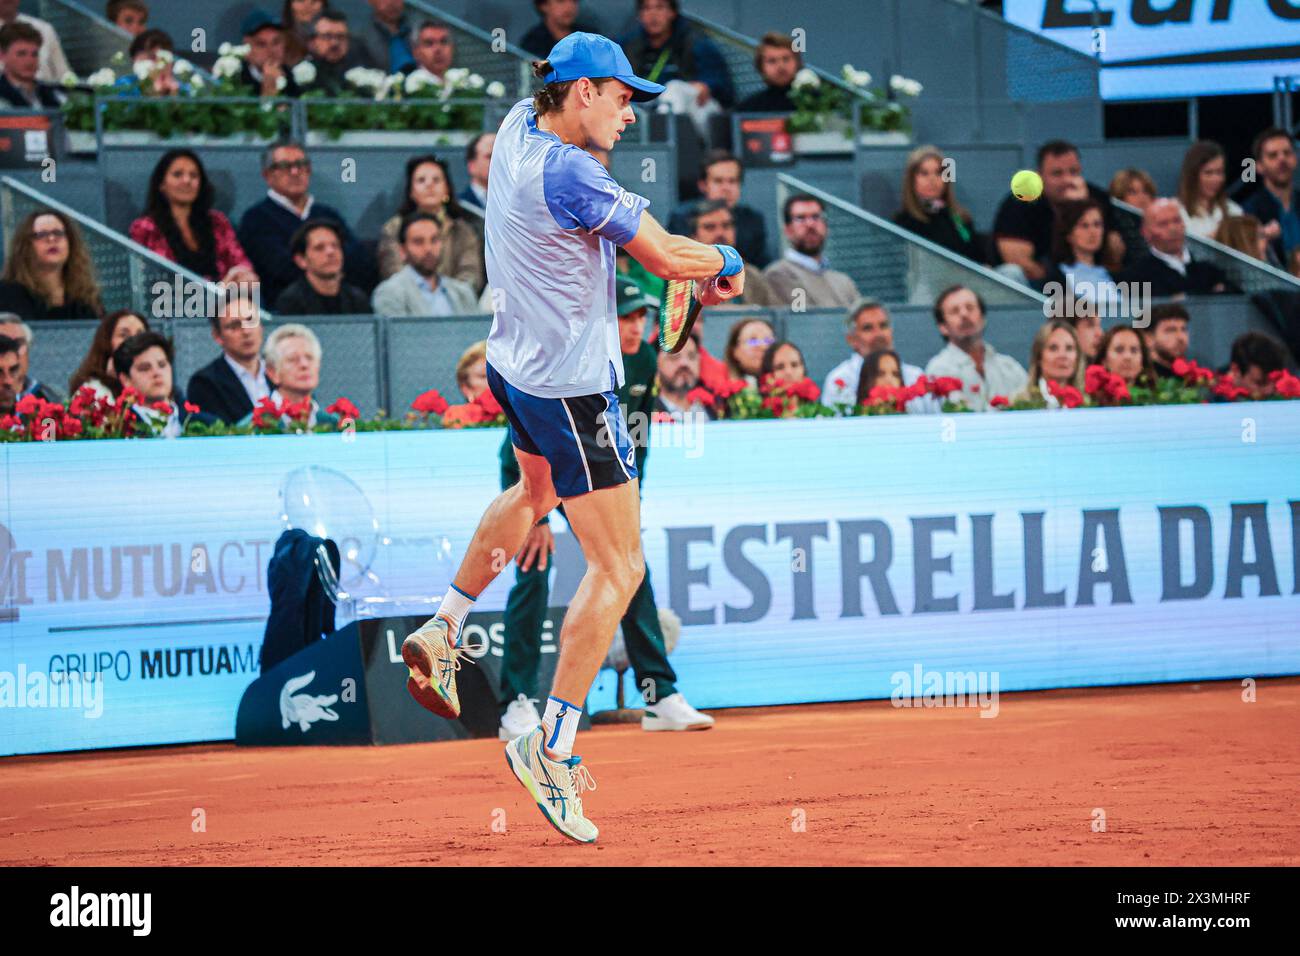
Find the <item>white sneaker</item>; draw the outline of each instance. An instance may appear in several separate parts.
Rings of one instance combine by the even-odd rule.
[[[691,706],[679,691],[652,705],[646,705],[641,728],[646,731],[682,731],[707,730],[715,724],[714,718],[697,710]]]
[[[593,843],[598,837],[598,828],[584,814],[581,793],[597,788],[588,767],[581,764],[581,758],[574,756],[562,761],[550,760],[541,749],[544,733],[540,726],[509,742],[505,748],[508,766],[530,795],[547,820],[563,835],[579,843]]]
[[[508,706],[506,712],[501,719],[499,729],[499,740],[508,741],[527,733],[534,728],[540,725],[541,719],[534,705],[534,701],[521,693]]]

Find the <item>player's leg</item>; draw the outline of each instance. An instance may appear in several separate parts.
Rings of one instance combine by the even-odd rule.
[[[509,740],[538,725],[541,721],[535,706],[537,695],[537,674],[540,657],[541,638],[548,605],[550,564],[541,568],[542,559],[537,559],[528,570],[516,567],[516,580],[509,593],[503,618],[504,646],[501,664],[501,694],[498,710],[500,739]]]

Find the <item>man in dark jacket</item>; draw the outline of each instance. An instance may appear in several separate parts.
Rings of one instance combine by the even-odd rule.
[[[62,103],[62,96],[56,88],[36,79],[42,42],[41,34],[30,24],[16,20],[0,28],[0,54],[3,58],[5,69],[0,78],[0,99],[16,110],[59,109]]]
[[[734,89],[722,54],[710,40],[696,33],[680,18],[679,0],[637,0],[637,12],[640,28],[622,40],[621,44],[636,74],[658,84],[680,79],[697,87],[701,107],[710,97],[725,109],[734,103]]]
[[[260,315],[255,304],[243,298],[233,298],[220,305],[210,322],[213,339],[222,348],[222,354],[191,377],[187,391],[190,400],[204,411],[214,415],[228,424],[235,424],[250,414],[256,402],[269,397],[273,389],[261,353],[263,334]]]
[[[327,219],[314,219],[301,226],[290,241],[294,263],[304,274],[279,295],[276,312],[281,315],[355,315],[371,313],[370,299],[361,289],[344,281],[343,270],[343,253],[344,231],[338,223]]]
[[[1185,226],[1176,200],[1165,198],[1153,201],[1147,208],[1143,217],[1142,234],[1148,245],[1148,251],[1131,267],[1119,275],[1122,281],[1150,283],[1150,296],[1165,297],[1180,294],[1195,295],[1238,291],[1219,268],[1209,263],[1192,260],[1185,241]]]
[[[311,162],[302,146],[295,142],[273,144],[264,152],[262,162],[263,176],[268,186],[267,197],[247,209],[241,220],[238,233],[240,242],[261,279],[261,293],[263,301],[269,309],[277,309],[279,293],[303,276],[302,270],[295,262],[291,246],[294,235],[308,220],[331,220],[339,225],[342,237],[345,270],[354,284],[366,288],[368,284],[362,248],[336,209],[316,200],[310,191],[311,177]]]
[[[251,50],[242,65],[240,79],[250,96],[269,97],[297,97],[301,92],[290,71],[285,65],[285,39],[279,22],[264,11],[256,9],[245,17],[242,26],[243,40]]]
[[[534,5],[541,20],[520,39],[518,46],[538,59],[546,59],[554,45],[572,32],[601,32],[592,25],[580,21],[578,16],[579,0],[534,0]]]
[[[739,113],[795,112],[795,106],[789,95],[795,76],[803,66],[802,55],[795,50],[791,36],[771,31],[761,38],[755,54],[755,67],[765,83],[765,88],[742,99],[736,106],[735,111]]]

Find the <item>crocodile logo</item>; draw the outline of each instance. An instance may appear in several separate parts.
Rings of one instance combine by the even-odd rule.
[[[316,673],[312,671],[298,677],[290,678],[282,688],[279,699],[283,729],[287,729],[296,722],[303,733],[307,732],[315,722],[322,720],[335,721],[339,719],[338,713],[330,708],[338,701],[338,695],[317,695],[297,693],[311,683]]]

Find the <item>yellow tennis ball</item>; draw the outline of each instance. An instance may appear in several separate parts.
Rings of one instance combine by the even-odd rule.
[[[1011,184],[1012,194],[1019,200],[1025,202],[1031,202],[1039,198],[1043,189],[1043,183],[1039,174],[1031,170],[1021,170],[1012,177]]]

